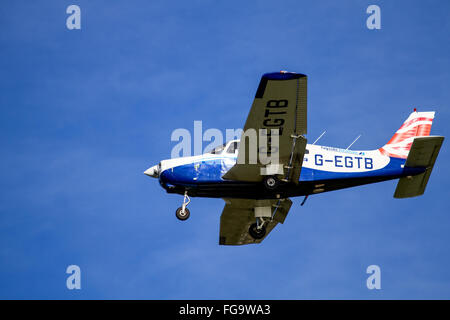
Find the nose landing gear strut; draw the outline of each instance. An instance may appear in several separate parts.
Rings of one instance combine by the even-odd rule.
[[[179,220],[183,221],[188,219],[190,216],[190,212],[188,208],[187,210],[187,206],[190,202],[190,199],[188,195],[187,191],[185,191],[184,198],[182,206],[177,209],[176,212],[176,216]]]

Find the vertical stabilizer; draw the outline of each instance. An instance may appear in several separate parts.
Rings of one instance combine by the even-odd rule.
[[[415,137],[429,136],[433,119],[434,119],[435,112],[418,112],[414,110],[385,146],[379,149],[380,153],[393,157],[407,159],[412,144]]]

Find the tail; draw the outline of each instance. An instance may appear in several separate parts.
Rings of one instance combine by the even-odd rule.
[[[400,178],[394,196],[396,198],[405,198],[418,196],[424,193],[433,168],[443,142],[444,137],[440,136],[430,136],[426,137],[422,137],[414,138],[412,146],[404,166],[404,171],[411,173],[410,175]],[[422,171],[422,173],[412,175],[412,173],[418,172],[416,170]]]
[[[435,112],[417,112],[415,108],[414,110],[399,129],[397,131],[387,144],[380,148],[379,151],[383,154],[393,157],[407,159],[412,144],[415,137],[429,136],[433,119],[434,119]]]

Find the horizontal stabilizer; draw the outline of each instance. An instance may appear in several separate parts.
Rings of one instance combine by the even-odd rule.
[[[442,144],[444,139],[442,136],[428,136],[426,137],[420,137],[414,138],[412,145],[405,164],[405,168],[426,168],[425,172],[417,175],[404,177],[399,180],[396,190],[394,194],[394,198],[405,198],[418,196],[423,194],[427,184]]]

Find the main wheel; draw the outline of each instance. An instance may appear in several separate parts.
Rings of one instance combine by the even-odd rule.
[[[274,176],[266,176],[263,180],[264,185],[267,189],[272,190],[276,189],[277,188],[279,184],[279,180]]]
[[[258,229],[256,223],[255,223],[251,225],[249,229],[249,233],[252,238],[257,239],[255,240],[262,239],[266,234],[266,228],[263,226],[262,228]]]
[[[182,211],[182,207],[179,207],[176,211],[176,216],[178,219],[183,221],[188,219],[190,215],[190,212],[188,208],[185,208],[184,212]]]

